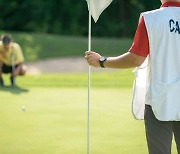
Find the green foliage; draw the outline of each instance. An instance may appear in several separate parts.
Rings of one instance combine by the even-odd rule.
[[[14,31],[25,31],[34,32],[53,33],[69,35],[87,35],[88,31],[88,12],[87,5],[85,0],[35,0],[37,1],[29,0],[0,0],[0,11],[1,9],[0,18],[1,18],[0,25],[0,29]],[[145,0],[113,0],[111,6],[107,8],[101,16],[97,24],[93,24],[93,30],[92,32],[94,36],[111,36],[115,37],[126,36],[126,37],[133,36],[135,31],[140,13],[144,11],[154,9],[160,6],[160,0],[143,1]]]

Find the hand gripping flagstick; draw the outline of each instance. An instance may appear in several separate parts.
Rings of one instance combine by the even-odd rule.
[[[91,15],[96,23],[100,15],[104,10],[105,9],[109,6],[112,1],[113,0],[86,0],[88,4],[89,14],[89,22],[88,39],[88,51],[91,51]],[[90,78],[91,72],[91,68],[89,65],[88,76],[88,113],[87,117],[88,115],[87,124],[87,154],[90,154]]]

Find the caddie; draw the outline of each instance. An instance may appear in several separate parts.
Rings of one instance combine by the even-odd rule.
[[[133,43],[128,52],[122,55],[115,57],[106,57],[102,56],[96,52],[90,51],[85,51],[85,58],[89,64],[95,67],[110,68],[128,68],[137,67],[141,66],[148,56],[148,61],[147,90],[145,94],[145,109],[144,116],[146,135],[147,142],[149,154],[171,154],[171,149],[173,134],[174,136],[178,153],[180,153],[180,0],[161,0],[162,4],[160,8],[158,9],[142,13],[140,17],[137,29],[135,34]]]

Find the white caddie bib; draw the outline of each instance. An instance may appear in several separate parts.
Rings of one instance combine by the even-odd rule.
[[[144,118],[145,101],[145,97],[147,90],[147,82],[148,66],[148,56],[145,61],[141,66],[136,68],[133,72],[134,72],[135,77],[133,85],[133,89],[132,106],[132,112],[134,116],[137,120],[143,120]]]
[[[136,83],[135,85],[133,98],[132,103],[133,101],[133,113],[137,119],[143,119],[144,113],[143,109],[145,104],[151,105],[156,118],[162,121],[180,121],[180,7],[165,7],[159,9],[143,13],[142,14],[144,18],[145,23],[148,35],[150,51],[149,55],[148,70],[149,68],[148,75],[146,70],[144,73],[139,73],[139,74],[135,81],[137,82],[138,78],[141,80],[141,78],[147,78],[145,85],[144,83],[145,90],[139,88],[138,92],[136,87],[141,87]],[[140,77],[141,74],[144,77]],[[136,111],[142,111],[140,113]]]

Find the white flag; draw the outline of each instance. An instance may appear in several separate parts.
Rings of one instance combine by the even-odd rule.
[[[91,11],[91,15],[96,23],[101,13],[109,6],[112,1],[113,0],[86,0],[88,4],[88,8],[90,8],[89,12],[90,11]]]

